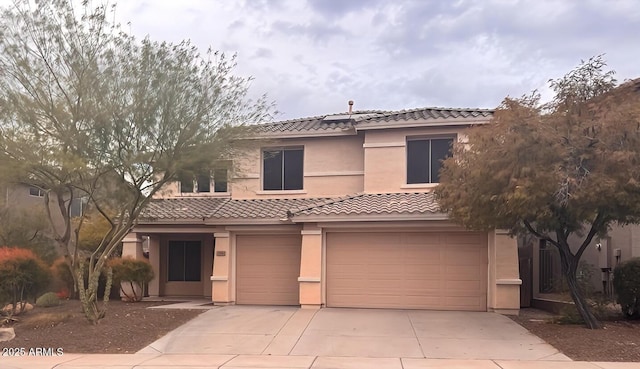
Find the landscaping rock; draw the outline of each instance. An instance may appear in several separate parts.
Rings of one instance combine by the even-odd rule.
[[[29,303],[24,302],[22,303],[23,307],[21,310],[19,305],[18,308],[17,306],[16,313],[13,315],[18,315],[22,313],[25,313],[32,310],[33,309],[33,305]],[[12,304],[5,305],[2,309],[3,312],[11,312],[13,307]]]
[[[14,328],[0,328],[0,342],[10,341],[11,340],[15,338],[15,335]]]

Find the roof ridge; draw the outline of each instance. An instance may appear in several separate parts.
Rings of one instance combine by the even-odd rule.
[[[233,199],[230,198],[224,198],[223,201],[221,201],[219,205],[208,214],[206,218],[208,219],[213,217],[215,213],[216,213],[225,205]]]
[[[288,216],[292,216],[299,212],[332,204],[336,203],[350,199],[356,198],[364,195],[364,193],[359,193],[354,194],[350,195],[347,195],[339,197],[326,199],[325,201],[320,202],[309,205],[291,209],[287,213]]]

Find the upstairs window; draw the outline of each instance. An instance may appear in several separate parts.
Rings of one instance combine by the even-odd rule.
[[[214,170],[214,192],[228,192],[228,188],[227,169],[218,169]]]
[[[194,189],[194,181],[193,177],[189,175],[185,175],[180,178],[180,192],[183,193],[193,193]]]
[[[205,173],[203,174],[199,174],[196,178],[196,192],[201,193],[206,193],[210,192],[211,184],[211,179],[209,173]]]
[[[430,139],[411,139],[407,141],[407,184],[439,183],[439,172],[442,166],[442,161],[451,156],[451,152],[453,143],[453,138],[434,138]]]
[[[40,197],[44,197],[44,192],[43,190],[39,188],[34,186],[30,186],[29,189],[29,194],[32,196]]]
[[[189,174],[180,177],[180,193],[210,193],[212,189],[212,179],[209,172],[203,172],[194,176]],[[217,169],[213,171],[213,192],[227,192],[228,188],[227,183],[227,169]]]
[[[303,189],[303,165],[304,153],[303,148],[288,148],[286,149],[271,149],[263,151],[263,190],[299,190]]]

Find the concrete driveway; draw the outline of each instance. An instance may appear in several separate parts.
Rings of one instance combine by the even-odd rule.
[[[318,310],[312,310],[289,307],[229,306],[213,308],[143,349],[139,353],[256,355],[330,357],[413,358],[481,359],[500,360],[571,360],[564,355],[508,318],[499,314],[483,312],[455,312],[412,310],[354,309],[327,308]]]

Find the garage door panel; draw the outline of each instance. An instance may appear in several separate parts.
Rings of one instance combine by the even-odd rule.
[[[338,307],[411,308],[457,310],[486,310],[486,288],[487,258],[486,235],[479,233],[456,234],[450,233],[407,232],[403,233],[327,233],[327,305]]]
[[[236,304],[272,305],[299,305],[299,285],[297,280],[300,268],[301,240],[300,235],[274,235],[266,236],[242,235],[236,237]]]

